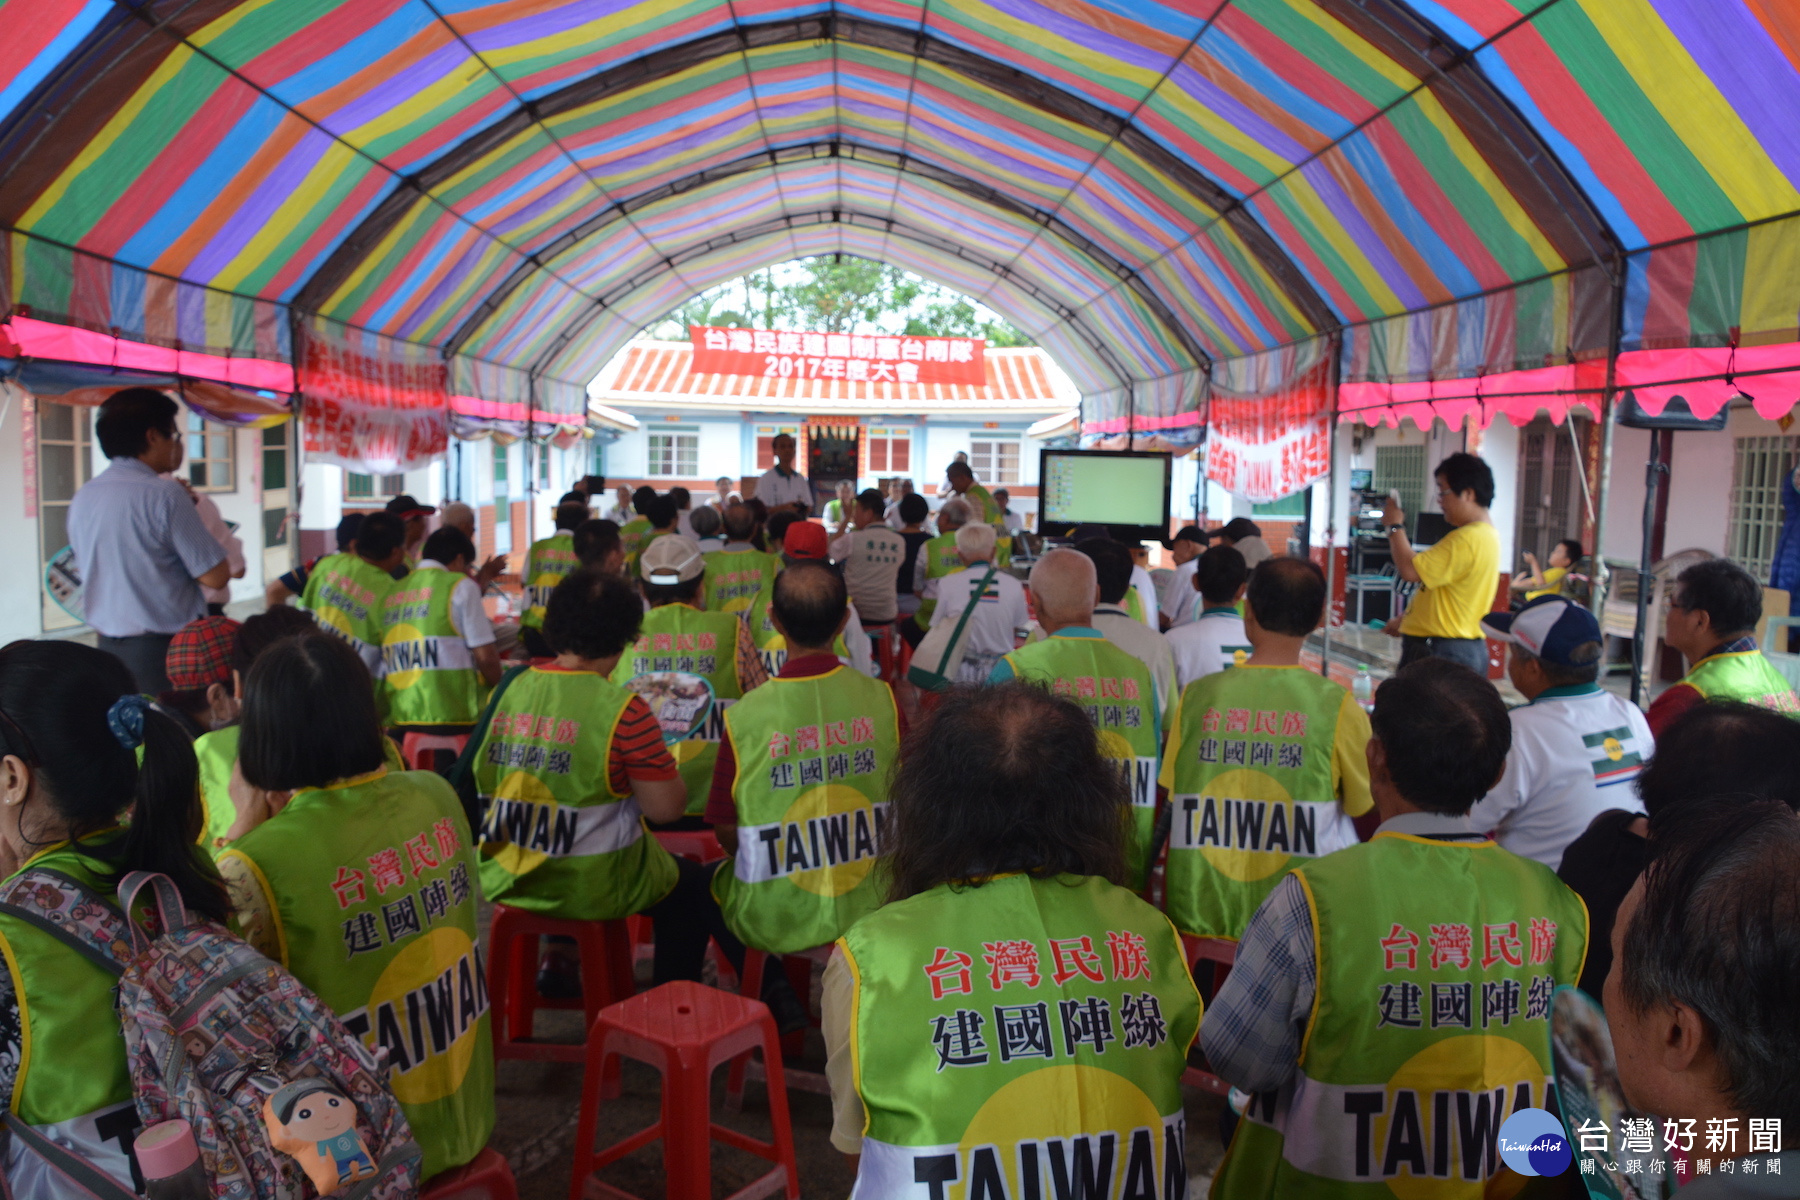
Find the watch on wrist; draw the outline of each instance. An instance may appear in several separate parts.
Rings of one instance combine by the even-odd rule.
[[[1403,532],[1405,528],[1404,523],[1392,523],[1384,526],[1384,531],[1390,534],[1397,532]]]

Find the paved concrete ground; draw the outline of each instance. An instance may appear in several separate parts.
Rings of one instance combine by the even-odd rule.
[[[522,1200],[563,1200],[570,1196],[570,1174],[582,1076],[580,1065],[508,1061],[497,1064],[497,1125],[491,1144],[513,1164]],[[789,1088],[788,1097],[803,1197],[836,1200],[848,1195],[853,1181],[847,1160],[829,1144],[830,1102],[825,1096]],[[661,1085],[656,1071],[635,1063],[625,1064],[621,1096],[602,1107],[598,1145],[608,1145],[657,1120]],[[1222,1099],[1191,1088],[1187,1092],[1189,1171],[1196,1184],[1191,1195],[1200,1200],[1222,1153],[1217,1129]],[[600,1173],[605,1182],[651,1200],[666,1195],[661,1142],[655,1142]],[[768,1105],[761,1085],[750,1085],[742,1113],[728,1113],[724,1106],[724,1069],[714,1079],[712,1120],[764,1140],[770,1136]],[[761,1159],[715,1144],[712,1163],[713,1197],[727,1196],[764,1172]],[[581,1036],[579,1012],[540,1013],[537,1031],[541,1037],[573,1041]],[[806,1054],[797,1065],[821,1072],[824,1047],[816,1029],[809,1036]],[[697,1197],[669,1197],[673,1200],[705,1200]]]

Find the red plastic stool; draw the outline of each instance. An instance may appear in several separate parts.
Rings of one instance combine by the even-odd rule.
[[[495,1058],[582,1062],[585,1052],[583,1044],[532,1042],[534,1013],[540,1009],[584,1009],[584,1025],[590,1028],[604,1006],[632,996],[635,990],[630,944],[624,920],[590,921],[549,918],[496,903],[489,935],[488,985],[493,1024]],[[578,946],[583,993],[581,999],[551,1000],[537,995],[538,939],[542,936],[565,936],[574,939]]]
[[[828,945],[781,955],[781,962],[791,985],[807,1011],[810,1024],[817,1028],[818,1022],[812,1019],[810,998],[813,963],[828,961],[832,948]],[[763,1066],[754,1061],[750,1054],[733,1061],[727,1080],[726,1105],[731,1112],[741,1110],[746,1081],[768,1083]],[[769,956],[766,952],[747,947],[744,968],[737,993],[744,998],[759,999]],[[826,1095],[830,1094],[829,1082],[823,1073],[789,1067],[785,1077],[785,1087]],[[781,1049],[785,1056],[797,1058],[805,1051],[806,1030],[800,1030],[781,1036]]]
[[[453,762],[461,755],[469,738],[470,734],[450,735],[429,734],[418,732],[407,732],[403,735],[402,748],[402,759],[413,770],[437,771],[436,756],[439,751],[448,751]]]
[[[631,1196],[593,1177],[595,1172],[661,1137],[663,1142],[667,1197],[711,1197],[710,1143],[714,1140],[773,1162],[773,1169],[733,1195],[734,1200],[783,1192],[789,1200],[798,1200],[797,1167],[774,1022],[765,1005],[690,981],[674,981],[604,1009],[590,1034],[575,1147],[571,1199]],[[593,1083],[624,1056],[657,1068],[663,1075],[662,1108],[658,1122],[597,1153],[593,1145],[602,1096]],[[768,1061],[772,1143],[763,1143],[710,1120],[710,1080],[717,1066],[761,1047]]]
[[[1190,964],[1201,960],[1215,963],[1212,979],[1214,995],[1235,961],[1236,942],[1224,939],[1200,938],[1183,934],[1182,939],[1184,955]],[[1211,1072],[1190,1065],[1184,1070],[1182,1082],[1222,1096],[1230,1092],[1230,1085]]]
[[[517,1188],[510,1165],[506,1159],[491,1148],[484,1148],[469,1164],[443,1172],[421,1184],[420,1200],[517,1200]]]

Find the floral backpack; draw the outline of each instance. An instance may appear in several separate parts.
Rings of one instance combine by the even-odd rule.
[[[0,886],[0,910],[36,926],[119,978],[117,999],[138,1115],[145,1126],[178,1117],[190,1123],[217,1200],[300,1200],[318,1194],[296,1161],[272,1148],[264,1125],[263,1101],[284,1085],[302,1079],[321,1079],[350,1099],[358,1110],[357,1130],[375,1161],[375,1174],[334,1194],[340,1200],[403,1200],[417,1195],[421,1152],[386,1081],[385,1064],[342,1026],[330,1009],[287,971],[214,922],[189,918],[175,885],[164,875],[132,872],[119,883],[117,907],[63,873],[40,869],[25,871]],[[133,1190],[8,1112],[5,1130],[49,1163],[71,1193],[105,1200],[135,1200]],[[126,917],[146,887],[154,936]]]

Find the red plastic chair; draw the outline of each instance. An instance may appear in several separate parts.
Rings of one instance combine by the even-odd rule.
[[[1227,975],[1235,959],[1236,942],[1224,939],[1200,938],[1183,934],[1182,938],[1184,955],[1190,964],[1200,961],[1208,961],[1215,964],[1212,977],[1214,995]],[[1230,1085],[1211,1072],[1190,1065],[1184,1070],[1182,1082],[1222,1096],[1230,1092]]]
[[[774,1168],[733,1195],[744,1198],[783,1192],[789,1200],[799,1200],[797,1166],[774,1022],[765,1005],[693,982],[676,980],[603,1010],[589,1037],[571,1184],[571,1200],[631,1195],[594,1178],[594,1172],[659,1139],[663,1142],[667,1197],[711,1197],[711,1142],[715,1140],[770,1161]],[[594,1142],[602,1095],[592,1082],[615,1069],[622,1056],[656,1067],[663,1075],[662,1115],[656,1123],[597,1153]],[[772,1143],[764,1143],[710,1120],[710,1080],[716,1067],[761,1047],[768,1062]]]
[[[470,734],[450,735],[430,734],[419,732],[405,732],[402,742],[402,758],[411,770],[438,771],[437,753],[448,750],[452,762],[461,755],[469,738]]]
[[[538,1009],[584,1009],[584,1026],[591,1027],[603,1007],[632,996],[635,992],[630,941],[624,921],[586,921],[549,918],[496,903],[490,928],[488,979],[495,1058],[582,1062],[586,1050],[581,1044],[533,1042],[534,1015]],[[577,941],[583,992],[581,999],[553,1000],[540,997],[535,986],[541,936],[567,936]]]
[[[517,1200],[517,1187],[510,1165],[506,1159],[491,1148],[484,1148],[469,1164],[439,1174],[421,1185],[420,1200]]]

